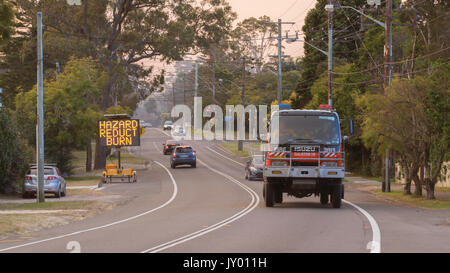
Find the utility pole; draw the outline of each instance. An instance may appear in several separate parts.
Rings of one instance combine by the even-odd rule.
[[[278,68],[279,76],[278,95],[277,97],[278,99],[278,104],[279,106],[282,102],[282,23],[281,19],[278,19],[278,58],[279,66]]]
[[[332,12],[328,12],[328,103],[332,108],[333,104],[332,98],[333,86],[333,27],[334,11],[330,11]],[[329,5],[334,6],[334,0],[329,0]]]
[[[213,95],[212,93],[213,98],[213,102],[215,102],[215,92],[216,94],[215,86],[215,69],[216,67],[215,60],[212,64],[212,81]]]
[[[277,99],[279,106],[282,102],[282,52],[282,39],[283,41],[282,34],[282,25],[285,24],[295,24],[295,22],[284,22],[280,19],[279,18],[277,22],[268,22],[268,24],[277,24],[278,26],[278,38],[277,36],[278,44],[278,76],[279,78],[278,89]]]
[[[195,66],[195,97],[199,96],[198,95],[198,64],[196,61]]]
[[[245,87],[246,61],[246,57],[242,57],[242,78],[241,97],[241,103],[245,108]],[[243,140],[238,140],[238,151],[242,151],[243,149]],[[245,116],[245,112],[241,114],[244,114]]]
[[[392,63],[392,0],[386,0],[386,18],[385,25],[386,23],[385,42],[384,56],[385,58],[385,77],[384,82],[385,88],[389,87],[391,82],[392,72],[391,61]]]
[[[172,110],[175,106],[175,83],[173,83],[172,88]]]
[[[43,97],[43,55],[42,32],[42,12],[37,12],[37,54],[38,58],[37,67],[37,137],[37,152],[36,154],[37,158],[38,178],[38,190],[36,191],[37,199],[37,203],[45,202],[44,187],[44,163],[45,165],[44,156],[44,124]]]
[[[183,104],[186,105],[186,91],[185,93],[186,87],[186,83],[185,79],[186,75],[184,71],[183,73]]]
[[[392,0],[386,0],[386,18],[385,22],[386,26],[385,37],[385,46],[384,50],[385,64],[385,75],[384,82],[385,92],[390,85],[392,76],[392,16]],[[388,148],[385,151],[384,170],[384,182],[382,188],[382,192],[390,192],[390,183],[389,170],[390,160],[389,155],[390,153]]]

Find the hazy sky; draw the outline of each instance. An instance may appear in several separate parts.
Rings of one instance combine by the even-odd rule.
[[[280,17],[283,21],[295,22],[295,25],[283,25],[283,35],[285,35],[285,31],[290,31],[290,35],[295,35],[295,31],[301,31],[303,23],[308,11],[315,6],[316,0],[227,0],[233,9],[233,11],[237,13],[238,17],[235,24],[249,17],[259,17],[265,15],[269,16],[273,21],[277,21]],[[295,42],[290,44],[283,42],[284,50],[284,54],[288,55],[294,58],[294,59],[303,55],[303,43],[299,42]],[[169,72],[173,72],[174,70],[173,64],[168,65],[156,62],[146,62],[150,65],[151,64],[156,65],[156,70],[163,69]],[[171,75],[167,74],[168,82],[170,82]],[[276,54],[276,46],[272,53]]]
[[[293,26],[287,25],[283,25],[283,36],[286,30],[290,31],[291,35],[295,35],[295,31],[300,31],[308,11],[315,6],[316,0],[228,0],[233,9],[238,15],[238,21],[251,17],[259,17],[265,15],[269,16],[274,21],[280,20],[297,23]],[[286,54],[290,55],[293,57],[298,57],[303,55],[303,44],[299,42],[291,44],[284,43]]]

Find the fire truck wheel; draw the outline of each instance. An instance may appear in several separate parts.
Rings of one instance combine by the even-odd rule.
[[[275,190],[275,203],[282,203],[283,201],[283,195],[281,190]]]
[[[342,189],[341,185],[336,185],[338,186],[335,186],[331,195],[331,199],[332,207],[335,208],[339,208],[341,207],[342,199]]]
[[[265,206],[268,207],[273,207],[274,203],[274,187],[270,183],[266,183],[264,184],[265,196]]]
[[[323,206],[324,205],[328,204],[329,200],[329,194],[325,192],[321,192],[323,193],[320,193],[320,202]]]

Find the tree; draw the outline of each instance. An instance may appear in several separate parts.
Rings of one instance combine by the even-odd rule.
[[[97,127],[97,122],[101,117],[101,113],[98,106],[98,98],[101,93],[101,88],[105,80],[105,76],[96,63],[91,59],[73,59],[68,62],[63,73],[55,80],[46,81],[44,85],[45,94],[44,99],[45,154],[49,161],[54,161],[63,172],[71,173],[71,161],[72,151],[77,148],[87,148],[90,144],[92,138],[96,137]],[[35,134],[32,134],[34,130],[36,122],[36,88],[24,93],[20,93],[16,98],[16,118],[22,126],[24,134],[30,134],[29,140],[30,144],[34,144]]]
[[[13,31],[14,10],[12,4],[7,0],[0,0],[0,44],[4,42],[10,38],[13,32]]]
[[[334,28],[333,57],[351,63],[358,58],[358,49],[360,49],[363,38],[364,38],[361,29],[361,22],[358,14],[351,10],[347,9],[342,9],[334,13]],[[293,101],[293,106],[300,109],[305,107],[312,98],[311,93],[311,88],[313,83],[323,72],[327,70],[327,56],[305,43],[304,46],[304,57],[302,57],[300,65],[302,73],[302,77],[296,89],[297,98]],[[325,5],[328,4],[328,0],[318,0],[314,8],[309,11],[306,17],[302,28],[303,36],[303,40],[320,48],[327,51],[328,45],[328,15],[325,9]],[[340,0],[338,4],[351,6],[357,8],[361,7],[368,3],[364,0]]]
[[[16,126],[7,109],[1,106],[0,111],[0,169],[2,170],[0,173],[0,193],[9,193],[14,192],[17,188],[16,183],[26,172],[30,158],[32,157],[30,151],[25,143],[21,139]]]
[[[404,168],[407,175],[407,181],[414,181],[415,187],[415,195],[422,196],[422,184],[418,174],[419,167],[424,167],[429,172],[424,182],[427,192],[427,199],[434,199],[434,187],[441,171],[442,163],[449,153],[449,128],[448,113],[450,108],[449,93],[448,87],[450,82],[448,78],[449,64],[441,65],[432,77],[423,77],[419,76],[413,79],[402,79],[394,80],[385,95],[377,94],[371,95],[367,94],[365,99],[366,117],[363,126],[363,139],[368,146],[377,146],[381,148],[380,153],[387,147],[396,151],[401,155],[400,163]],[[409,185],[405,185],[405,193],[408,193]],[[432,168],[428,167],[432,161]]]
[[[277,27],[273,24],[269,24],[271,21],[270,17],[266,16],[262,16],[258,18],[251,17],[239,22],[231,34],[233,41],[231,47],[235,55],[240,56],[244,56],[249,59],[251,59],[254,63],[257,73],[261,73],[266,62],[265,60],[269,52],[275,41],[271,37],[273,34],[274,38],[277,34]]]

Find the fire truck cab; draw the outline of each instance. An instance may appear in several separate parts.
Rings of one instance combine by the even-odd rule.
[[[264,167],[263,171],[264,183],[263,193],[266,207],[271,207],[276,203],[283,203],[283,193],[300,198],[313,196],[320,196],[320,202],[324,205],[331,201],[332,207],[339,208],[344,194],[344,187],[342,183],[345,175],[345,160],[343,142],[347,137],[341,137],[340,123],[338,114],[327,105],[321,105],[318,110],[282,110],[274,111],[271,116],[267,150],[264,154]]]

